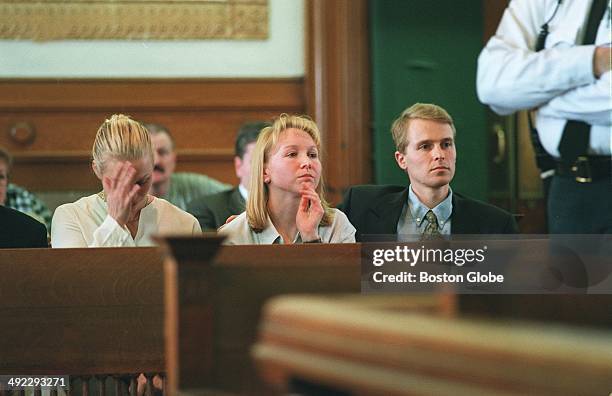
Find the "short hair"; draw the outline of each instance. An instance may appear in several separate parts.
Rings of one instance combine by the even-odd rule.
[[[151,135],[156,135],[161,133],[165,133],[168,136],[171,143],[171,149],[174,150],[175,146],[175,142],[173,137],[168,128],[161,124],[157,123],[143,123],[144,126],[148,131]]]
[[[104,121],[98,130],[93,144],[92,153],[94,165],[99,173],[103,172],[105,164],[108,159],[131,160],[135,160],[147,157],[153,159],[153,154],[150,136],[147,130],[140,122],[134,120],[128,116],[121,114],[116,114]]]
[[[263,172],[271,151],[277,144],[281,134],[286,130],[292,128],[304,131],[312,138],[320,154],[321,151],[321,139],[319,129],[315,122],[306,116],[283,114],[273,121],[272,125],[265,128],[260,132],[252,155],[251,172],[248,197],[246,209],[249,226],[256,232],[261,232],[268,225],[268,214],[267,205],[269,196],[268,187],[264,181]],[[315,190],[319,195],[324,212],[320,225],[329,225],[333,220],[333,211],[329,206],[324,197],[324,182],[322,174],[319,183]]]
[[[450,115],[446,110],[441,107],[434,104],[420,103],[415,103],[415,104],[404,110],[398,118],[392,123],[391,131],[396,148],[397,151],[403,153],[408,145],[407,133],[410,121],[414,119],[421,119],[434,121],[447,124],[451,126],[454,136],[456,132],[452,117]]]
[[[4,161],[7,165],[7,174],[11,175],[10,174],[12,169],[13,163],[13,158],[11,154],[5,149],[1,147],[0,148],[0,160]]]
[[[253,122],[245,123],[240,127],[235,143],[235,156],[236,156],[242,159],[246,150],[247,145],[251,143],[256,142],[258,137],[261,130],[272,125],[268,122],[259,121],[257,122]]]

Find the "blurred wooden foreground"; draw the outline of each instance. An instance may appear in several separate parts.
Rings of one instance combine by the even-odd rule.
[[[0,250],[0,374],[70,374],[80,378],[112,376],[116,381],[113,395],[135,390],[134,381],[137,373],[163,374],[165,391],[173,394],[207,390],[215,394],[274,394],[259,376],[251,356],[251,350],[257,339],[262,307],[272,297],[288,294],[343,294],[359,292],[361,244],[333,245],[257,246],[222,247],[213,262],[208,258],[216,248],[208,239],[178,240],[169,248],[177,259],[165,255],[166,250],[153,248]],[[608,326],[605,318],[596,323],[589,311],[589,306],[600,312],[610,305],[610,296],[509,296],[505,301],[498,299],[507,296],[460,296],[457,302],[455,297],[449,294],[437,296],[400,295],[399,310],[442,314],[446,318],[436,322],[440,333],[452,335],[455,327],[452,317],[465,315],[502,319],[509,317],[564,321],[582,325]],[[583,359],[580,345],[590,344],[591,331],[576,329],[575,344],[569,341],[568,347],[576,350],[576,359]],[[370,304],[358,309],[368,320],[384,324]],[[503,345],[505,331],[511,339],[520,327],[502,327],[497,330]],[[309,342],[316,344],[328,336],[310,328]],[[99,394],[110,391],[98,383],[96,390],[80,388],[82,393]],[[439,357],[441,365],[453,356],[453,348],[447,348]],[[478,326],[461,318],[456,326]],[[505,364],[504,358],[488,363],[484,359],[480,364]],[[302,309],[300,305],[288,314],[299,316]],[[338,296],[325,301],[342,301],[347,298]],[[374,306],[387,304],[383,296]],[[352,332],[348,332],[340,338],[353,338]],[[384,318],[392,324],[395,319],[392,315]],[[150,382],[145,392],[153,393]],[[357,296],[358,303],[369,301]],[[389,301],[398,301],[398,296],[392,296]],[[280,381],[269,381],[279,387]],[[306,303],[303,314],[308,316]],[[610,336],[603,341],[610,344]],[[320,379],[308,377],[311,382]]]

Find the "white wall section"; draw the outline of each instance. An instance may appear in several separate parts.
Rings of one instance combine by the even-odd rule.
[[[79,78],[92,77],[96,78],[155,77],[165,78],[176,77],[299,77],[304,75],[304,0],[269,0],[269,38],[264,40],[138,41],[67,41],[37,42],[18,40],[0,40],[0,78],[62,77]]]

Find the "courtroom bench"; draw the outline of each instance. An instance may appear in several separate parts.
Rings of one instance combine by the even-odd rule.
[[[162,251],[156,248],[44,249],[0,250],[0,314],[4,320],[0,333],[0,374],[55,374],[66,373],[83,376],[110,376],[121,379],[114,386],[125,391],[137,373],[167,373],[169,387],[178,391],[211,388],[242,394],[265,394],[267,388],[259,378],[249,354],[250,348],[256,339],[262,306],[269,298],[282,294],[359,293],[361,245],[231,246],[221,248],[217,257],[211,262],[207,252],[208,238],[195,238],[172,249],[176,259],[169,257],[164,263]],[[593,318],[586,303],[593,301],[599,303],[590,309],[598,313],[609,306],[610,296],[547,296],[546,301],[564,303],[539,305],[543,296],[514,296],[524,303],[519,306],[496,305],[467,310],[470,314],[494,318],[519,317],[527,311],[532,318],[558,319],[559,314],[589,326]],[[463,297],[472,297],[482,302],[505,296],[459,296],[460,315],[464,313]],[[585,302],[576,309],[572,304],[576,301]]]
[[[240,394],[270,395],[270,390],[260,380],[250,357],[250,349],[256,339],[262,306],[271,297],[283,294],[307,293],[326,294],[354,293],[360,291],[360,246],[356,244],[333,244],[246,246],[230,246],[222,247],[212,265],[206,265],[206,257],[198,257],[198,252],[204,252],[205,240],[186,240],[173,240],[172,252],[175,258],[166,260],[166,281],[167,347],[166,354],[169,389],[177,389],[183,392],[193,391],[209,386],[219,389]]]
[[[284,296],[273,299],[266,304],[258,342],[253,351],[262,375],[282,393],[294,393],[305,396],[326,395],[346,396],[469,395],[605,395],[612,390],[612,336],[609,331],[522,321],[480,320],[442,317],[422,312],[428,305],[427,301],[421,301],[422,308],[418,310],[417,301],[408,304],[405,298],[372,296],[345,297],[341,299],[307,296]]]
[[[127,393],[129,385],[134,390],[137,373],[161,373],[165,372],[163,348],[163,275],[162,258],[158,248],[145,248],[83,249],[40,249],[0,250],[0,316],[3,324],[0,328],[0,375],[52,375],[69,374],[83,395],[94,390],[100,393],[107,390],[118,394]],[[111,377],[114,390],[104,389],[108,384],[105,377]],[[101,381],[82,381],[87,378],[101,379]],[[151,374],[147,389],[150,394]]]
[[[189,251],[186,263],[172,276],[172,258],[167,259],[164,279],[163,251],[156,248],[120,248],[0,250],[0,313],[6,322],[0,331],[0,374],[72,374],[80,378],[112,376],[116,381],[117,393],[134,381],[136,374],[176,373],[177,390],[211,388],[240,393],[265,394],[266,390],[257,378],[248,351],[256,337],[261,306],[271,296],[290,293],[342,293],[359,291],[359,245],[319,246],[255,246],[223,247],[213,264],[200,247]],[[165,311],[168,317],[164,325],[164,287],[169,288],[167,307],[177,296],[183,306],[174,305]],[[182,352],[179,359],[174,353],[164,353],[165,343],[171,351]],[[195,240],[196,245],[208,242],[203,238]]]

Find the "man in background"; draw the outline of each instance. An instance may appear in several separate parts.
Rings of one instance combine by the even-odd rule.
[[[202,174],[183,172],[174,172],[176,164],[176,159],[175,144],[172,136],[167,128],[159,124],[151,123],[145,123],[144,125],[151,135],[151,139],[154,153],[154,168],[152,176],[152,181],[151,194],[159,198],[163,198],[183,210],[186,210],[187,204],[197,197],[213,194],[222,191],[230,189],[231,185],[226,184]]]
[[[234,161],[235,171],[239,181],[239,185],[231,190],[218,193],[209,196],[197,198],[188,205],[187,210],[197,218],[203,231],[213,231],[223,225],[230,216],[242,213],[245,209],[245,205],[248,193],[251,165],[251,155],[256,141],[261,130],[271,124],[264,122],[244,123],[239,130],[235,145],[235,154]]]
[[[12,170],[13,160],[9,152],[0,147],[0,206],[5,206],[16,210],[26,214],[45,225],[48,233],[50,231],[52,215],[50,211],[42,201],[33,194],[21,187],[9,182],[10,175]]]
[[[431,104],[418,103],[405,110],[393,123],[391,132],[396,146],[395,158],[398,165],[407,175],[410,182],[409,186],[377,185],[356,186],[348,189],[341,207],[357,230],[356,239],[362,242],[367,235],[399,236],[399,239],[433,239],[456,234],[497,234],[516,233],[518,229],[512,215],[494,206],[468,198],[453,191],[449,185],[454,176],[456,155],[455,140],[455,128],[451,116],[441,107]]]

